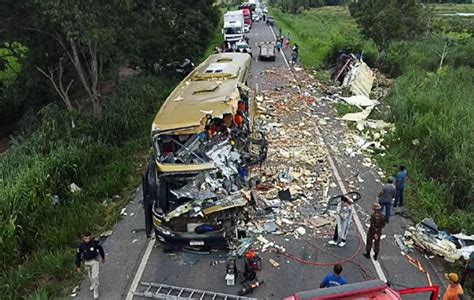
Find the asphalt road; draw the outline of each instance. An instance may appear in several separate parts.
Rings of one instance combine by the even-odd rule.
[[[100,291],[101,299],[125,299],[133,290],[144,291],[139,282],[151,282],[218,292],[236,295],[239,289],[238,285],[229,287],[225,283],[225,264],[219,262],[225,259],[226,252],[218,252],[207,255],[201,255],[178,252],[170,254],[164,253],[162,247],[152,240],[147,240],[142,230],[144,226],[143,211],[140,204],[142,194],[138,192],[136,197],[127,207],[127,214],[117,225],[112,236],[105,241],[104,246],[107,256],[106,263],[102,265]],[[364,242],[353,225],[345,248],[327,246],[328,237],[323,235],[310,241],[296,240],[286,240],[278,235],[269,237],[287,249],[287,253],[302,259],[315,262],[320,265],[302,264],[273,253],[263,253],[263,268],[258,277],[265,283],[249,296],[260,298],[280,298],[301,291],[317,288],[323,277],[332,270],[332,265],[341,258],[355,257],[350,261],[344,263],[343,275],[351,282],[359,282],[369,278],[378,278],[378,274],[371,260],[367,260],[360,254],[364,247]],[[320,128],[321,136],[329,147],[343,184],[353,180],[355,174],[360,174],[364,181],[358,184],[358,191],[364,196],[359,202],[358,215],[364,225],[366,217],[365,211],[369,211],[381,186],[377,170],[364,167],[360,159],[347,157],[343,154],[344,146],[341,142],[348,127],[334,118],[333,112],[329,105],[323,102],[318,104],[318,114],[322,118],[326,116],[328,125]],[[395,288],[421,286],[427,285],[425,274],[406,262],[393,239],[393,233],[403,233],[408,221],[396,215],[384,231],[386,237],[383,241],[379,260],[384,274]],[[290,72],[282,56],[278,55],[275,62],[258,62],[258,43],[264,41],[274,41],[274,35],[268,26],[261,22],[255,24],[248,35],[253,50],[252,87],[257,87],[260,91],[274,89],[280,85],[288,85],[288,81],[266,80],[265,70],[275,68],[283,73]],[[434,283],[440,283],[432,264],[422,256],[414,253],[413,257],[419,259],[430,274]],[[87,278],[81,286],[79,299],[91,299],[91,294],[88,290]],[[273,267],[267,262],[271,257],[281,264],[277,269]],[[340,194],[340,187],[328,190],[330,195]],[[428,299],[419,296],[409,299]],[[135,295],[132,299],[142,299]],[[217,265],[211,266],[214,261]]]

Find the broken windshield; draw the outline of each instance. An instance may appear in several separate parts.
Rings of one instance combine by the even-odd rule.
[[[164,135],[155,135],[154,142],[155,150],[157,155],[157,159],[162,163],[176,164],[179,163],[186,164],[205,163],[209,161],[204,152],[200,149],[201,143],[197,134],[191,135]]]

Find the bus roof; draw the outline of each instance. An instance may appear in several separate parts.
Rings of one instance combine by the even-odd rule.
[[[239,93],[237,88],[239,83],[245,83],[247,78],[250,66],[251,58],[248,54],[242,53],[221,53],[210,56],[183,80],[168,97],[155,117],[152,126],[152,132],[171,131],[185,128],[200,127],[202,118],[207,114],[217,117],[221,117],[224,113],[234,113],[236,109],[239,97]]]

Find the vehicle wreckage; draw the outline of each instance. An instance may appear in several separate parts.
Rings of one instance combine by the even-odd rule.
[[[149,237],[154,229],[156,237],[160,242],[174,247],[205,248],[227,248],[229,242],[236,237],[236,226],[238,221],[245,217],[244,208],[251,199],[242,190],[247,187],[249,167],[261,163],[266,157],[268,143],[263,133],[256,131],[253,127],[253,118],[255,114],[255,107],[253,94],[246,84],[250,68],[251,56],[241,53],[224,53],[212,55],[185,78],[169,96],[157,114],[153,122],[151,135],[154,154],[143,177],[143,189],[146,231]]]

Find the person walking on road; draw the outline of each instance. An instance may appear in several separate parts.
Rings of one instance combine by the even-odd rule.
[[[337,222],[334,234],[333,239],[328,242],[331,245],[337,245],[341,247],[345,247],[347,237],[351,223],[352,219],[353,209],[353,201],[347,197],[343,196],[341,201],[338,203],[336,211]]]
[[[333,272],[326,275],[320,285],[320,288],[326,288],[344,285],[348,283],[347,282],[346,278],[342,277],[341,274],[343,270],[342,265],[340,264],[335,264],[333,270]]]
[[[402,207],[404,204],[404,191],[407,178],[407,171],[406,171],[404,166],[400,164],[399,169],[399,171],[396,176],[395,184],[396,188],[395,199],[393,207],[395,207],[394,208],[398,206]]]
[[[383,187],[381,191],[378,195],[378,201],[382,208],[382,211],[385,207],[385,215],[386,221],[388,224],[391,214],[392,200],[395,198],[396,188],[394,184],[393,183],[393,178],[389,178],[386,183]]]
[[[373,249],[374,251],[373,259],[377,261],[380,248],[380,241],[383,227],[385,226],[385,218],[381,211],[381,205],[378,203],[374,203],[372,208],[373,212],[370,218],[370,225],[369,229],[367,233],[366,248],[366,253],[362,254],[367,258],[370,258],[370,253],[372,249],[372,245],[374,245]]]
[[[467,261],[465,269],[461,275],[460,284],[462,286],[464,286],[465,281],[467,277],[470,273],[474,273],[474,251],[470,253],[470,255],[468,261]]]
[[[276,42],[276,46],[275,46],[279,53],[281,51],[282,47],[282,46],[281,42],[279,38],[277,38]]]
[[[463,290],[461,286],[458,282],[459,282],[459,278],[457,274],[455,273],[448,273],[450,274],[445,274],[445,278],[449,281],[449,283],[444,295],[443,296],[443,300],[458,300],[460,299],[459,295],[463,295]]]
[[[103,248],[99,243],[95,240],[90,232],[85,232],[83,235],[83,241],[80,245],[77,251],[76,258],[76,262],[77,272],[81,272],[81,262],[84,261],[84,266],[88,272],[88,276],[91,282],[90,290],[93,291],[93,295],[94,299],[98,299],[99,295],[98,291],[99,283],[99,255],[103,264],[105,261],[105,256]]]
[[[290,55],[290,64],[292,67],[296,65],[298,60],[298,53],[294,51],[292,51]]]

